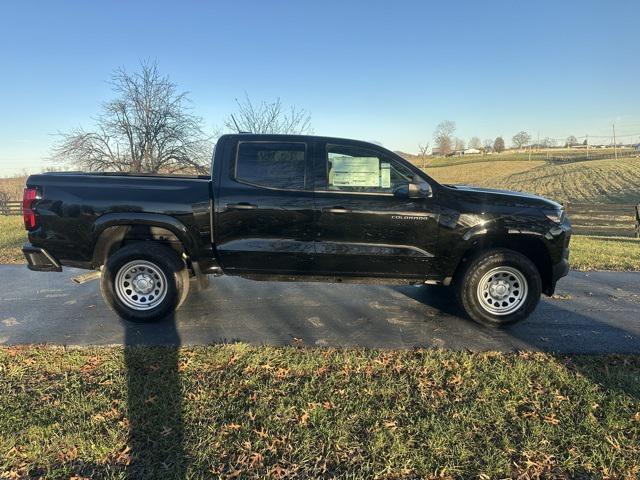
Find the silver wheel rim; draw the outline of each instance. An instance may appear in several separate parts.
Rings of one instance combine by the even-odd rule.
[[[151,262],[143,260],[135,260],[126,264],[120,268],[116,275],[115,286],[116,293],[120,301],[128,307],[138,311],[150,310],[158,305],[163,301],[167,294],[167,280],[163,272],[158,266]]]
[[[514,268],[504,266],[491,269],[481,279],[477,288],[477,296],[480,304],[485,311],[493,315],[501,316],[510,314],[516,311],[522,306],[526,299],[528,290],[528,285],[525,277],[520,271]]]

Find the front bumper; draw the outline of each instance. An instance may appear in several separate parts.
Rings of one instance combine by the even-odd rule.
[[[550,296],[554,294],[557,281],[561,278],[568,275],[570,267],[569,262],[569,258],[570,250],[568,247],[564,247],[562,253],[562,257],[561,261],[553,265],[551,275],[551,281],[544,293]]]
[[[47,251],[39,247],[36,247],[30,244],[25,244],[22,249],[24,255],[28,263],[28,267],[30,270],[44,272],[59,272],[63,270],[59,262]]]
[[[553,266],[552,279],[554,284],[561,278],[569,274],[569,263],[568,258],[563,258],[560,262]],[[568,249],[567,252],[568,255]]]

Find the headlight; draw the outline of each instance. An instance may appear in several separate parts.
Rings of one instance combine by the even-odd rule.
[[[565,219],[565,212],[564,207],[561,207],[557,209],[541,209],[542,213],[551,221],[558,224],[562,223]]]

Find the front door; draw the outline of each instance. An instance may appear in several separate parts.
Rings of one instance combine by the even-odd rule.
[[[437,218],[431,197],[414,199],[394,193],[413,180],[417,172],[406,163],[383,151],[345,142],[345,144],[326,144],[315,157],[315,203],[317,223],[314,268],[319,274],[334,275],[408,278],[426,278],[432,269],[437,239]]]
[[[231,154],[234,159],[222,173],[216,201],[216,251],[222,267],[229,272],[242,273],[306,274],[310,270],[313,253],[314,204],[311,182],[307,175],[308,167],[307,143],[290,142],[242,141],[230,148],[235,149]]]

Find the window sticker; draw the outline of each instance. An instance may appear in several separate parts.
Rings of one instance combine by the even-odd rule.
[[[376,157],[355,157],[334,155],[330,155],[331,167],[329,182],[331,186],[342,187],[379,187],[381,179],[380,174],[380,160]]]
[[[380,168],[380,187],[385,188],[391,188],[391,170],[390,163],[381,163]]]

